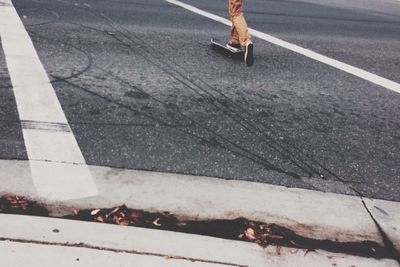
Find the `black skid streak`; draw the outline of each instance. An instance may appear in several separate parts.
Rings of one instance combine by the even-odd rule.
[[[102,13],[97,12],[91,5],[85,5],[81,7],[86,10],[93,16],[106,20],[106,24],[112,28],[121,35],[122,39],[107,31],[87,26],[82,24],[69,22],[69,23],[94,30],[110,36],[130,49],[134,49],[133,45],[142,49],[146,54],[139,54],[176,80],[193,91],[221,111],[236,123],[258,138],[274,151],[280,154],[282,159],[288,160],[302,171],[309,177],[317,177],[324,179],[329,175],[342,182],[347,183],[352,183],[353,181],[344,180],[332,171],[325,167],[311,156],[307,155],[293,144],[289,144],[291,148],[288,148],[271,137],[265,134],[265,126],[262,130],[254,124],[245,119],[241,114],[242,113],[249,115],[248,111],[235,103],[221,91],[206,82],[198,77],[191,78],[178,69],[178,65],[169,63],[160,52],[149,46],[149,48],[139,45],[143,40]],[[87,68],[80,73],[71,76],[76,77],[88,70],[93,62],[90,55],[78,48],[74,47],[87,55],[90,61]],[[299,179],[303,176],[289,171],[282,171],[293,178]],[[221,101],[205,88],[206,87],[222,96],[225,100]],[[227,102],[239,109],[239,111],[230,108]],[[298,155],[294,154],[290,149],[294,149]],[[68,79],[67,77],[63,78],[58,77],[58,80]],[[308,158],[310,163],[300,157]],[[206,94],[210,99],[206,97],[200,91]],[[323,174],[318,168],[327,173]],[[135,41],[132,36],[140,41]],[[79,8],[79,6],[74,6],[74,8]],[[257,157],[262,157],[253,153]]]
[[[56,12],[47,8],[27,8],[19,10],[29,10],[37,12],[41,12],[45,11],[53,15],[54,17],[54,19],[42,22],[36,23],[24,23],[24,26],[27,27],[35,27],[42,26],[54,23],[60,20],[60,15]]]
[[[177,69],[178,68],[176,64],[172,65],[164,60],[161,55],[157,56],[154,55],[160,53],[156,50],[148,50],[144,47],[140,46],[140,48],[146,52],[146,55],[140,54],[143,57],[182,84],[193,91],[221,111],[231,119],[255,136],[259,137],[271,148],[281,154],[283,154],[283,158],[288,159],[295,165],[310,176],[312,176],[312,172],[317,173],[319,172],[317,171],[305,162],[301,162],[308,167],[313,169],[311,171],[307,170],[294,160],[291,155],[285,154],[286,151],[279,151],[279,145],[282,149],[282,146],[264,134],[263,131],[258,129],[239,114],[245,110],[238,112],[229,108],[225,103],[217,98],[199,84],[199,82],[204,84],[212,90],[217,92],[224,97],[228,101],[234,105],[238,106],[235,103],[219,90],[198,78],[190,78]],[[110,36],[129,48],[129,49],[133,49],[132,45],[126,43],[114,34],[89,27],[91,29],[99,31],[110,35]],[[136,42],[119,31],[115,27],[110,25],[112,27],[136,46],[140,42]],[[299,179],[301,176],[293,173],[289,176]],[[210,97],[210,99],[198,91],[198,89]],[[259,131],[254,133],[250,128],[255,128]],[[241,122],[241,118],[245,123]],[[278,144],[278,148],[274,146]],[[79,24],[81,26],[86,27],[86,26]],[[323,174],[318,176],[323,177]],[[220,104],[218,106],[214,103]]]
[[[38,130],[54,132],[65,132],[69,133],[72,131],[67,123],[46,122],[38,121],[22,120],[21,123],[23,129]]]
[[[90,27],[92,29],[108,34],[115,39],[130,49],[134,49],[138,47],[146,53],[146,55],[140,54],[144,58],[151,62],[173,78],[180,82],[203,98],[233,120],[235,122],[263,141],[273,150],[282,155],[282,158],[287,159],[304,172],[310,177],[314,174],[321,178],[326,178],[323,174],[310,164],[301,159],[297,159],[295,155],[286,147],[265,134],[265,130],[272,130],[264,128],[260,129],[255,125],[248,121],[240,114],[243,113],[249,115],[249,112],[233,101],[221,91],[198,77],[190,77],[184,74],[184,70],[179,70],[178,64],[170,64],[159,51],[149,46],[145,47],[140,45],[144,40],[132,33],[123,26],[118,24],[102,13],[98,14],[91,12],[95,16],[100,16],[109,21],[108,25],[121,35],[128,40],[128,44],[113,34]],[[289,146],[296,151],[300,155],[307,158],[317,166],[339,181],[346,183],[351,183],[354,181],[347,181],[340,177],[332,171],[325,167],[312,157],[307,155],[293,144]],[[227,101],[241,110],[238,111],[233,110],[225,103],[217,98],[211,93],[204,88],[207,87],[222,96]],[[212,102],[197,90],[198,89],[210,97]],[[134,36],[139,41],[136,41],[130,36]],[[300,178],[300,175],[295,174],[296,178]],[[80,24],[80,26],[85,26]]]
[[[173,128],[178,131],[194,137],[206,143],[211,145],[216,146],[215,142],[188,130],[177,127],[175,125],[167,123],[163,120],[147,114],[138,109],[132,108],[131,106],[124,104],[102,95],[89,90],[81,86],[66,80],[61,82],[63,82],[88,93],[92,95],[96,96],[106,101],[117,105],[137,114],[143,115],[143,116],[155,121],[159,124],[166,127]],[[228,151],[233,154],[247,159],[273,171],[284,173],[290,175],[290,173],[284,171],[277,167],[270,165],[270,163],[259,157],[253,158],[254,155],[248,150],[227,139],[217,134],[216,135],[226,141],[240,151],[236,151],[223,144],[219,141],[218,146]]]
[[[184,117],[192,123],[209,132],[215,136],[223,142],[227,142],[228,146],[219,142],[218,146],[236,155],[250,160],[270,170],[285,174],[296,179],[300,179],[300,175],[279,168],[262,157],[241,146],[216,132],[210,128],[201,124],[182,113],[174,109],[169,105],[150,95],[148,96],[154,100],[164,105],[168,109]],[[68,81],[70,79],[81,75],[91,68],[93,68],[93,58],[86,52],[71,44],[44,37],[44,39],[55,42],[62,43],[70,46],[86,55],[88,59],[88,64],[83,70],[79,71],[68,77],[62,77],[51,75],[53,79],[52,82],[64,82],[89,93],[97,96],[107,101],[118,105],[156,121],[161,125],[172,128],[174,128],[179,131],[197,138],[208,144],[215,146],[215,141],[205,138],[187,130],[181,128],[177,128],[173,125],[166,123],[162,119],[157,119],[150,115],[148,115],[137,109],[131,108],[131,107],[109,98],[93,92],[88,89]],[[128,82],[109,72],[107,74],[117,80],[132,87],[133,88],[142,92],[148,95],[147,93],[137,87],[132,85]],[[37,38],[43,37],[37,33],[30,31]],[[228,147],[232,146],[240,151],[234,150]],[[190,86],[190,85],[183,81],[185,85]],[[97,67],[97,69],[102,70],[101,68]]]
[[[144,58],[179,82],[199,95],[253,135],[257,137],[273,150],[280,154],[282,159],[288,160],[310,177],[317,177],[321,179],[326,179],[328,175],[341,182],[350,184],[356,182],[345,180],[340,177],[328,168],[324,166],[311,156],[306,154],[300,149],[286,139],[285,143],[275,141],[273,136],[268,136],[264,131],[273,132],[268,128],[262,127],[262,129],[247,120],[240,114],[250,114],[246,109],[237,104],[222,92],[198,77],[191,77],[180,70],[178,64],[172,64],[158,51],[150,46],[146,47],[139,45],[139,41],[132,39],[135,38],[143,42],[143,39],[137,36],[102,13],[96,12],[90,5],[83,6],[90,14],[98,18],[102,18],[108,22],[105,23],[115,31],[109,31],[103,30],[77,23],[69,22],[65,22],[75,25],[93,30],[108,35],[130,49],[140,49],[146,53],[139,53]],[[150,98],[164,105],[168,109],[175,113],[188,119],[193,123],[217,136],[217,139],[213,137],[206,143],[213,144],[218,146],[222,141],[237,147],[236,143],[220,135],[211,129],[206,127],[183,114],[169,105],[155,98],[150,96]],[[65,44],[71,46],[85,54],[89,58],[89,62],[85,69],[68,77],[58,77],[52,82],[65,81],[72,77],[76,77],[83,73],[91,67],[92,63],[92,57],[84,51],[70,44]],[[116,75],[111,72],[106,71],[108,75],[121,82],[129,86],[140,93],[148,95],[147,93],[137,86],[131,84],[127,81]],[[305,176],[299,174],[283,170],[275,166],[268,161],[264,166],[272,165],[273,170],[289,175],[293,178],[300,179]],[[243,147],[239,146],[240,149],[261,161],[266,161],[263,157]],[[222,96],[225,100],[220,100],[207,90],[206,87]],[[227,103],[229,103],[240,111],[232,109]],[[99,67],[95,68],[105,71]],[[52,41],[63,43],[57,40]],[[278,133],[273,133],[276,137]],[[296,153],[291,152],[295,149]],[[74,8],[80,8],[75,6]]]
[[[284,159],[287,159],[300,169],[312,177],[313,170],[310,171],[303,167],[290,156],[281,151],[273,145],[270,144],[276,142],[271,139],[265,140],[266,137],[262,131],[256,132],[252,131],[248,125],[253,126],[237,112],[231,109],[222,101],[217,98],[200,84],[203,84],[221,95],[235,106],[236,104],[219,90],[205,82],[198,77],[192,78],[184,74],[184,71],[178,69],[178,65],[169,63],[157,50],[148,46],[149,48],[140,45],[141,42],[133,40],[129,35],[131,35],[143,42],[140,38],[131,33],[122,26],[117,24],[103,14],[99,15],[109,21],[108,25],[113,28],[116,32],[120,33],[122,37],[128,40],[128,44],[114,34],[106,33],[133,51],[137,47],[143,50],[146,54],[139,54],[144,58],[150,62],[172,78],[176,80],[197,94],[226,115],[232,120],[255,136],[263,138],[260,140],[263,141],[271,148],[282,155]],[[293,178],[299,179],[302,175],[286,172],[284,172]],[[125,35],[120,29],[119,31],[118,26],[127,32]],[[240,121],[241,118],[246,124]],[[307,163],[302,162],[308,167]],[[111,24],[115,23],[117,26]],[[204,92],[208,97],[203,94]]]
[[[71,22],[65,22],[75,25],[93,30],[102,33],[111,37],[130,49],[137,49],[138,47],[146,53],[140,53],[141,56],[182,84],[193,91],[221,111],[236,123],[244,128],[251,134],[258,138],[274,151],[280,154],[282,159],[288,160],[302,171],[309,177],[318,177],[321,179],[325,179],[330,176],[339,181],[345,183],[352,183],[356,182],[345,180],[323,165],[311,156],[306,154],[300,149],[290,142],[284,141],[289,144],[283,144],[277,141],[272,137],[265,134],[266,129],[271,132],[270,128],[261,127],[262,129],[247,120],[241,114],[250,114],[247,110],[233,101],[221,91],[198,77],[190,77],[180,70],[178,65],[169,63],[160,52],[150,46],[146,47],[139,45],[143,40],[102,13],[95,13],[91,6],[83,6],[91,15],[106,20],[106,24],[112,28],[115,32],[103,30],[77,23]],[[208,131],[215,135],[222,141],[237,147],[236,143],[218,134],[213,130],[202,125],[157,99],[153,97],[150,98],[164,105],[168,109],[177,114],[183,116]],[[66,44],[84,53],[89,59],[88,65],[81,71],[67,77],[57,77],[53,76],[53,82],[66,80],[81,75],[92,66],[93,59],[90,54],[70,44]],[[283,170],[271,163],[267,162],[271,170],[277,171],[298,179],[304,176],[288,171]],[[147,95],[143,90],[133,85],[112,73],[108,71],[108,75],[114,76],[114,78],[140,92]],[[243,147],[238,149],[244,149],[246,153],[250,153],[252,157],[255,157],[262,161],[266,161],[263,157],[258,155]],[[206,87],[222,96],[225,100],[220,100],[207,90]],[[31,32],[38,37],[57,42],[64,43],[57,40],[53,40]],[[229,103],[237,109],[232,108],[226,103]],[[295,155],[291,150],[297,151]],[[135,41],[132,36],[140,41]],[[278,133],[273,133],[276,137]],[[101,70],[103,70],[99,67],[95,67]],[[215,143],[215,137],[212,143]],[[267,164],[263,164],[265,168]]]
[[[52,83],[59,81],[61,81],[74,78],[79,76],[83,74],[91,68],[93,63],[93,59],[92,56],[79,48],[71,44],[66,43],[61,41],[46,37],[37,33],[32,30],[27,30],[32,37],[34,38],[38,38],[49,41],[54,42],[56,42],[64,45],[69,46],[80,52],[86,56],[87,60],[86,66],[82,69],[73,73],[68,76],[59,77],[55,78],[50,81]]]

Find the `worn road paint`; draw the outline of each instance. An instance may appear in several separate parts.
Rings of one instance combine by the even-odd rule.
[[[55,92],[30,38],[23,24],[10,0],[2,0],[0,4],[0,34],[8,69],[14,92],[30,165],[33,182],[40,196],[48,199],[59,200],[77,199],[92,196],[98,194],[96,185],[69,125]]]

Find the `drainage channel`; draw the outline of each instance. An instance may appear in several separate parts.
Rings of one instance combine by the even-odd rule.
[[[118,207],[78,210],[71,207],[69,215],[58,217],[50,216],[50,211],[42,204],[20,196],[8,195],[0,196],[0,213],[40,216],[83,221],[113,224],[125,226],[131,226],[208,236],[212,237],[256,243],[262,247],[266,247],[271,245],[276,246],[276,253],[280,255],[280,248],[285,247],[290,248],[293,253],[302,253],[306,254],[318,250],[323,250],[331,252],[378,259],[396,259],[397,256],[384,247],[373,241],[353,242],[341,242],[329,240],[317,240],[298,235],[293,231],[275,224],[270,224],[262,222],[251,221],[244,218],[239,218],[232,220],[210,220],[206,221],[186,220],[178,219],[178,217],[168,212],[148,212],[141,210],[131,209],[124,205]]]

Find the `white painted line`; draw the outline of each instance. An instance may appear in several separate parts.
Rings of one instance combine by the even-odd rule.
[[[30,163],[32,178],[39,195],[47,199],[62,200],[81,198],[96,195],[98,192],[92,176],[86,164],[79,147],[70,127],[45,70],[41,63],[31,40],[10,0],[1,0],[0,5],[0,34],[6,60],[14,92],[22,128],[25,143]],[[36,125],[43,127],[32,127]]]
[[[378,85],[395,92],[400,93],[400,84],[372,73],[328,57],[308,49],[303,48],[294,44],[284,41],[275,37],[253,29],[249,29],[249,33],[254,36],[271,43],[282,47],[315,60],[333,67]],[[231,26],[230,20],[224,18],[205,11],[179,1],[173,0],[165,0],[168,2],[175,5],[179,6],[192,12],[229,26]]]

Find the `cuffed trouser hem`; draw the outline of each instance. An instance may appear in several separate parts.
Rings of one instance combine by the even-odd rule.
[[[238,44],[239,43],[243,46],[247,45],[251,40],[251,38],[248,32],[248,28],[243,13],[243,0],[229,0],[229,11],[232,23],[230,42],[234,44]]]

